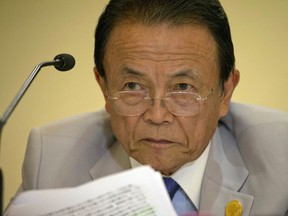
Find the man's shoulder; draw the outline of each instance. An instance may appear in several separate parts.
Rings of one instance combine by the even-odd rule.
[[[93,141],[97,137],[106,135],[108,136],[112,136],[112,131],[110,121],[110,117],[105,110],[100,110],[96,112],[89,112],[72,116],[50,123],[36,128],[39,132],[40,130],[41,136],[50,137],[61,137],[80,138],[84,138]]]
[[[287,161],[286,156],[288,153],[288,113],[268,108],[252,105],[248,105],[236,103],[231,103],[229,114],[225,118],[221,119],[222,125],[225,129],[225,133],[232,134],[242,156],[245,161],[246,165],[251,166],[254,164],[256,168],[260,164],[266,164],[267,157],[271,158],[274,162],[280,166],[283,166],[283,158]],[[270,165],[268,163],[267,169],[268,171]],[[248,161],[250,161],[250,165],[248,165]]]
[[[40,128],[47,131],[48,132],[56,127],[58,127],[62,129],[67,129],[80,126],[101,125],[106,123],[106,124],[110,122],[110,118],[106,111],[102,109],[101,110],[93,112],[88,112],[71,116],[46,124],[39,127]]]
[[[265,129],[273,128],[273,127],[277,126],[285,128],[288,130],[288,113],[274,109],[255,105],[236,103],[234,102],[230,104],[229,112],[224,118],[220,119],[223,124],[237,135],[246,131],[256,129],[263,128],[262,132],[265,132]]]
[[[23,187],[26,189],[45,188],[66,187],[75,186],[91,180],[89,171],[96,163],[115,142],[115,138],[111,129],[109,115],[104,110],[77,115],[46,125],[34,128],[30,133],[23,165]]]
[[[248,104],[232,102],[230,104],[230,114],[237,116],[247,116],[251,117],[251,115],[255,115],[256,118],[264,115],[267,117],[265,118],[260,118],[263,120],[282,119],[288,119],[288,113],[286,112],[271,108],[257,105],[252,104]]]

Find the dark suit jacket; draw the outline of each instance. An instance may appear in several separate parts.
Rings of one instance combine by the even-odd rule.
[[[288,207],[288,114],[260,107],[231,103],[229,115],[219,121],[219,125],[212,139],[208,160],[202,184],[200,202],[200,212],[206,212],[210,215],[224,215],[227,203],[232,200],[237,200],[241,202],[243,207],[243,215],[284,215]],[[79,185],[97,178],[131,168],[128,156],[122,147],[116,140],[111,130],[109,117],[103,110],[96,113],[89,113],[77,116],[49,125],[31,130],[23,166],[23,181],[19,191],[35,189],[69,187]]]

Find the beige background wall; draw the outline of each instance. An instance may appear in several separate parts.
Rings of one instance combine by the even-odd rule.
[[[96,22],[107,0],[89,0],[81,1],[61,0],[51,0],[47,1],[41,0],[0,0],[0,115],[2,115],[13,98],[36,64],[43,61],[53,59],[56,54],[64,52],[73,54],[77,62],[75,67],[71,72],[61,73],[50,67],[42,69],[34,81],[27,93],[14,112],[3,130],[1,152],[1,167],[4,173],[5,189],[5,206],[16,191],[18,186],[21,182],[21,169],[28,133],[33,126],[40,125],[75,114],[99,109],[104,103],[92,73],[93,63],[93,35]],[[288,112],[287,91],[288,71],[287,67],[288,47],[288,0],[243,0],[239,1],[221,0],[230,20],[235,47],[237,66],[241,73],[241,81],[233,99],[240,102],[257,104],[275,108]]]

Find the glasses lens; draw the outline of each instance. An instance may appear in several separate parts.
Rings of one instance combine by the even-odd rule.
[[[116,112],[122,115],[131,116],[135,116],[140,115],[146,111],[147,107],[145,104],[149,100],[145,100],[146,96],[146,94],[143,90],[143,92],[135,92],[131,91],[133,92],[119,92],[114,95],[114,98],[116,98],[113,103],[113,106]]]
[[[166,97],[166,101],[165,99],[166,104],[166,108],[172,113],[175,115],[180,116],[192,116],[197,114],[200,110],[200,105],[197,100],[197,99],[199,96],[195,94],[191,93],[177,92],[170,92]]]

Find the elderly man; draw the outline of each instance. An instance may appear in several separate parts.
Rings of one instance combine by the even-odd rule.
[[[99,20],[95,36],[95,76],[106,100],[105,108],[109,116],[103,111],[83,115],[33,130],[30,135],[23,168],[23,181],[20,190],[66,187],[78,185],[109,174],[147,164],[163,174],[166,180],[178,185],[171,198],[178,215],[184,215],[192,212],[205,213],[212,215],[224,215],[228,205],[237,206],[242,215],[283,215],[288,207],[288,174],[287,170],[288,158],[288,114],[257,107],[230,103],[233,92],[239,81],[239,73],[235,68],[235,62],[229,24],[225,13],[218,0],[111,0]]]

